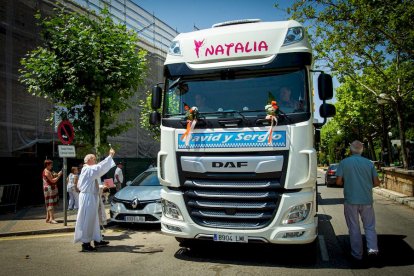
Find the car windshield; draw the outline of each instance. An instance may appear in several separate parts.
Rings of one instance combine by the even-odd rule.
[[[306,74],[305,69],[295,71],[283,72],[271,71],[253,74],[248,72],[239,72],[227,78],[214,74],[205,76],[196,79],[188,77],[174,78],[168,80],[169,86],[166,96],[166,106],[165,113],[166,117],[182,117],[186,112],[184,106],[187,105],[191,107],[196,106],[199,112],[203,114],[207,117],[221,117],[223,112],[235,112],[255,116],[265,114],[265,106],[272,100],[276,100],[281,111],[285,113],[300,113],[309,111],[309,100],[307,95]]]
[[[160,183],[157,176],[157,172],[155,171],[145,171],[134,179],[131,184],[130,186],[160,186]]]

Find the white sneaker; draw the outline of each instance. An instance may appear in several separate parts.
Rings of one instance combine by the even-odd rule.
[[[371,249],[369,249],[368,252],[368,256],[377,256],[379,254],[379,250]]]

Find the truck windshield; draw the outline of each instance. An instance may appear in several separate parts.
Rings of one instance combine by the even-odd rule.
[[[196,106],[201,114],[207,117],[219,117],[224,112],[235,112],[247,114],[250,116],[263,115],[265,112],[265,107],[271,99],[275,99],[281,111],[287,114],[296,113],[309,112],[309,101],[305,68],[301,70],[285,72],[268,72],[261,74],[242,73],[234,74],[229,77],[223,78],[223,75],[205,75],[201,78],[187,78],[184,76],[168,79],[169,87],[165,100],[165,108],[164,112],[166,117],[181,117],[185,114],[184,105],[186,104],[191,107]]]

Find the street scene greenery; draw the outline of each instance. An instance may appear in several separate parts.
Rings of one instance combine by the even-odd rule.
[[[122,122],[118,120],[119,115],[138,103],[134,99],[138,86],[143,82],[147,68],[146,51],[137,48],[138,37],[136,33],[127,29],[125,25],[114,23],[107,9],[102,10],[101,14],[90,13],[84,14],[69,11],[60,6],[52,16],[36,15],[41,28],[42,44],[29,52],[21,61],[20,82],[27,86],[28,92],[34,96],[46,98],[54,105],[54,112],[58,113],[60,119],[71,119],[76,133],[75,142],[86,146],[87,152],[94,148],[97,154],[108,151],[107,139],[111,136],[116,136],[128,130],[133,124],[128,119]]]
[[[404,0],[295,0],[286,12],[294,19],[304,23],[314,49],[316,67],[334,75],[339,84],[336,88],[335,105],[338,114],[322,128],[319,152],[319,163],[334,163],[346,156],[349,143],[358,138],[366,144],[366,154],[372,159],[390,163],[398,160],[403,167],[408,168],[413,151],[409,141],[414,141],[414,68],[413,64],[414,42],[414,3]],[[82,14],[59,8],[54,15],[49,17],[37,15],[42,32],[42,45],[29,52],[21,61],[20,80],[32,95],[50,99],[61,119],[70,119],[75,127],[77,143],[93,146],[98,153],[106,150],[108,137],[119,135],[132,126],[128,120],[121,122],[117,119],[121,113],[135,105],[141,106],[140,123],[142,128],[148,130],[154,139],[159,140],[159,127],[150,125],[148,120],[151,109],[151,93],[147,91],[145,100],[135,101],[138,86],[142,84],[147,70],[146,52],[137,48],[138,36],[123,25],[114,23],[106,9],[100,14]],[[394,149],[390,141],[398,141]],[[399,151],[392,159],[392,150]]]
[[[382,157],[380,153],[387,152],[391,155],[390,139],[399,141],[395,150],[401,151],[398,157],[404,169],[408,167],[410,151],[408,140],[414,140],[413,102],[414,70],[413,64],[414,44],[414,5],[412,1],[396,0],[316,0],[304,1],[298,0],[287,10],[292,18],[302,22],[307,26],[316,56],[316,64],[336,77],[340,84],[336,89],[336,103],[337,115],[323,127],[321,135],[322,139],[321,146],[320,162],[325,163],[335,162],[343,158],[350,142],[356,138],[367,143],[367,155],[375,161]]]

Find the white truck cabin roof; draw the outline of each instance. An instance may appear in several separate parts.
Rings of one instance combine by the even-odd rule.
[[[269,63],[279,54],[286,53],[312,53],[311,47],[302,25],[295,20],[270,22],[256,22],[259,20],[251,20],[251,23],[228,22],[213,25],[213,28],[186,33],[181,33],[173,40],[166,58],[165,65],[171,64],[184,63],[189,67],[196,70],[228,67],[235,67],[243,65],[257,65]]]

